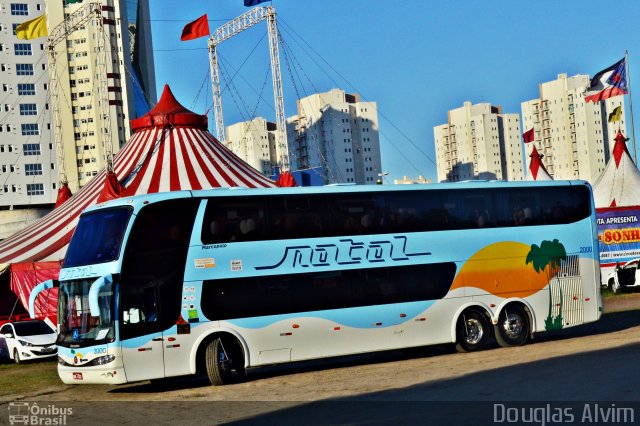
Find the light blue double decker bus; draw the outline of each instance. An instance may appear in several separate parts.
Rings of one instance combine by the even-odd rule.
[[[482,350],[493,338],[502,346],[523,345],[534,333],[568,327],[599,319],[602,313],[595,214],[590,185],[583,181],[547,182],[474,182],[453,184],[257,189],[223,189],[152,194],[115,200],[89,208],[81,215],[57,282],[42,283],[32,295],[54,285],[59,286],[58,317],[58,371],[63,383],[122,383],[204,373],[215,386],[231,382],[251,368],[296,361],[453,342],[460,351]]]

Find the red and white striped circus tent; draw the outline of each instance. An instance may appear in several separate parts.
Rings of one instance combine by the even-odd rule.
[[[627,149],[626,144],[626,139],[619,130],[616,136],[613,151],[613,157],[606,166],[603,173],[595,184],[593,192],[596,208],[606,208],[636,206],[640,206],[640,174]]]
[[[275,183],[250,166],[216,140],[207,130],[207,116],[190,112],[177,101],[166,84],[160,101],[147,115],[131,121],[133,135],[113,159],[113,172],[103,171],[79,191],[40,220],[0,243],[0,272],[3,265],[25,262],[58,261],[63,258],[81,212],[91,205],[118,197],[168,191],[206,189],[220,187],[276,187]],[[12,289],[15,282],[12,274]]]
[[[534,181],[552,180],[542,161],[542,156],[538,152],[534,144],[530,157],[529,171],[525,179],[529,181],[536,180]]]

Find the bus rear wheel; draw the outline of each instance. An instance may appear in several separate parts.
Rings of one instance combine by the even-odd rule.
[[[490,330],[489,323],[485,315],[481,312],[477,310],[469,310],[461,314],[456,325],[456,350],[459,352],[471,352],[483,349],[486,345],[490,336]]]
[[[510,305],[501,311],[498,322],[495,328],[495,335],[497,343],[503,347],[521,346],[525,344],[529,338],[530,330],[529,318],[524,309],[517,305]]]
[[[225,385],[233,382],[233,370],[235,369],[240,376],[244,376],[245,372],[244,367],[244,362],[241,348],[237,347],[237,343],[222,339],[221,337],[217,337],[209,343],[206,348],[205,355],[206,370],[210,383],[215,386]]]

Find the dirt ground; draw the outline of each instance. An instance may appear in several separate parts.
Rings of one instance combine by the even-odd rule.
[[[206,415],[206,424],[217,424],[242,419],[249,423],[269,423],[273,420],[280,422],[288,416],[301,416],[311,424],[337,424],[331,419],[323,417],[322,402],[330,401],[330,412],[352,420],[345,423],[359,424],[357,412],[369,419],[370,414],[378,410],[383,419],[414,424],[412,415],[420,406],[431,413],[444,410],[441,414],[464,415],[466,403],[480,401],[509,401],[513,403],[528,401],[606,401],[618,403],[639,401],[640,370],[637,366],[640,350],[640,294],[633,294],[604,299],[606,315],[598,322],[538,337],[524,347],[506,348],[495,347],[478,353],[458,354],[448,345],[404,351],[393,351],[270,369],[250,374],[248,381],[220,387],[209,386],[205,380],[197,378],[177,379],[156,386],[146,382],[115,387],[86,385],[80,386],[61,385],[26,395],[16,395],[13,400],[37,401],[41,403],[85,403],[89,401],[110,401],[105,407],[115,407],[112,401],[127,402],[122,410],[109,410],[123,416],[117,421],[129,424],[145,419],[149,412],[161,417],[163,413],[188,412],[186,424],[202,424],[194,420],[200,415]],[[485,404],[475,408],[490,411],[491,407]],[[638,408],[636,420],[640,420],[640,404]],[[74,419],[80,420],[84,417],[74,415]],[[165,401],[157,405],[151,401]],[[210,401],[206,405],[197,401]]]

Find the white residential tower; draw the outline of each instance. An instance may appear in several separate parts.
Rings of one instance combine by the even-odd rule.
[[[287,137],[289,145],[290,162],[292,171],[315,168],[320,169],[326,183],[342,183],[375,184],[381,171],[381,163],[377,106],[375,102],[362,102],[358,94],[349,94],[339,89],[333,89],[328,92],[311,95],[299,100],[297,104],[298,114],[287,119]]]
[[[501,107],[487,103],[473,104],[467,100],[462,107],[449,111],[447,123],[434,127],[434,132],[438,181],[458,181],[478,179],[501,180],[520,180],[524,178],[519,114],[503,114]]]
[[[45,9],[45,0],[0,0],[0,82],[2,86],[0,95],[0,239],[5,238],[36,220],[50,210],[55,202],[57,194],[57,167],[53,140],[48,67],[45,46],[46,38],[25,41],[17,38],[13,33],[18,24],[42,15]]]

